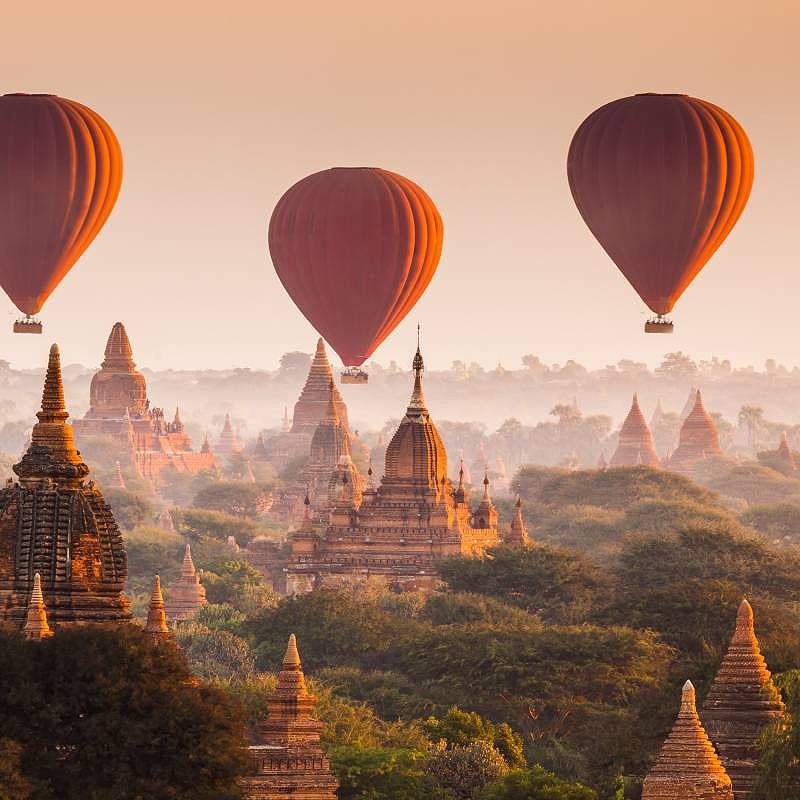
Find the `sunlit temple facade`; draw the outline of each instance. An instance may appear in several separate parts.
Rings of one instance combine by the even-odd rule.
[[[90,389],[90,407],[83,418],[74,422],[75,435],[79,443],[82,438],[94,436],[110,436],[130,450],[132,459],[139,474],[157,484],[161,471],[167,467],[173,467],[179,472],[192,474],[216,470],[216,461],[210,449],[194,451],[177,407],[173,418],[168,420],[162,408],[151,408],[145,378],[136,368],[132,354],[132,348],[124,325],[119,321],[113,326],[107,342],[101,368],[92,378]]]
[[[386,451],[384,475],[377,487],[370,475],[360,499],[351,482],[344,478],[338,491],[334,480],[327,513],[319,517],[307,504],[303,524],[291,536],[292,549],[287,571],[287,590],[290,594],[310,591],[317,587],[355,583],[369,577],[379,577],[395,588],[433,588],[439,583],[433,563],[443,556],[459,554],[479,554],[499,541],[497,513],[491,500],[487,479],[480,504],[473,511],[463,480],[455,487],[447,476],[447,454],[426,406],[422,378],[425,364],[418,350],[413,362],[414,386],[408,408]]]
[[[121,534],[111,510],[94,482],[87,479],[90,471],[75,446],[73,431],[67,420],[58,346],[53,345],[50,352],[38,422],[34,425],[28,450],[13,468],[19,479],[0,490],[0,623],[24,629],[25,635],[38,638],[64,625],[91,622],[113,623],[130,620],[129,603],[123,593],[127,572],[127,559]]]

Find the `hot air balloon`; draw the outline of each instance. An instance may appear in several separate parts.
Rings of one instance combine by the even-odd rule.
[[[593,112],[579,127],[571,142],[567,166],[569,184],[578,210],[591,231],[656,317],[645,324],[646,332],[672,332],[672,324],[665,316],[734,227],[747,202],[754,176],[753,152],[743,128],[727,111],[707,101],[679,94],[641,94],[613,101]]]
[[[278,276],[297,307],[339,355],[347,368],[341,377],[344,383],[366,383],[366,373],[359,368],[408,313],[430,282],[437,267],[442,247],[443,229],[441,217],[429,196],[417,185],[401,175],[379,168],[334,168],[312,174],[290,187],[277,203],[269,223],[269,250]]]
[[[8,94],[0,97],[0,284],[25,318],[14,325],[15,332],[41,333],[41,324],[32,318],[101,229],[112,209],[119,193],[122,177],[122,157],[119,144],[111,128],[96,112],[74,101],[51,95]]]

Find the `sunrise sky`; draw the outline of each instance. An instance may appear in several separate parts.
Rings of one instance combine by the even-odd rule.
[[[2,92],[52,92],[90,105],[109,121],[122,143],[126,168],[121,197],[106,227],[44,307],[45,336],[13,336],[9,329],[18,312],[4,295],[0,299],[0,356],[19,366],[43,366],[50,341],[59,341],[65,363],[98,364],[109,328],[119,318],[129,328],[138,364],[155,368],[275,367],[281,352],[312,349],[317,336],[284,292],[268,259],[266,227],[272,208],[285,189],[306,174],[332,166],[380,166],[400,172],[427,189],[445,220],[445,244],[439,270],[423,299],[374,357],[408,363],[420,321],[428,365],[445,368],[455,359],[516,367],[525,352],[562,364],[569,357],[597,367],[629,356],[655,364],[670,349],[761,366],[767,357],[800,365],[796,327],[800,289],[797,248],[800,108],[797,102],[800,5],[788,2],[505,2],[479,4],[439,0],[230,3],[138,3],[43,3],[34,14],[18,3],[3,9]],[[673,337],[643,335],[646,308],[589,233],[572,202],[564,172],[572,132],[593,109],[612,99],[644,91],[688,93],[722,105],[742,123],[755,149],[756,179],[750,202],[734,231],[675,308]]]

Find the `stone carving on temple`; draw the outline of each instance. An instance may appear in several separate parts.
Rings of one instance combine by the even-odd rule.
[[[784,706],[761,652],[755,632],[753,610],[745,598],[738,609],[735,629],[730,644],[701,709],[701,718],[733,783],[735,800],[746,800],[756,780],[758,769],[758,739],[765,727],[784,715]]]
[[[695,690],[691,682],[687,681],[683,688],[679,713],[654,765],[645,779],[640,800],[734,800],[731,782],[701,723],[696,710]]]
[[[652,434],[639,405],[638,395],[634,393],[631,407],[619,433],[617,447],[609,465],[613,467],[643,465],[654,467],[660,466],[660,460],[657,454]]]
[[[38,421],[33,427],[30,446],[19,463],[12,467],[19,480],[0,490],[0,620],[22,628],[37,576],[49,625],[56,629],[64,625],[87,622],[116,622],[130,619],[129,604],[123,593],[127,572],[127,560],[121,535],[110,508],[93,481],[86,481],[90,471],[76,448],[65,405],[58,346],[53,344],[50,351]]]
[[[168,597],[165,603],[165,611],[168,622],[184,621],[192,618],[201,607],[207,604],[206,592],[197,573],[191,554],[191,547],[187,543],[180,576],[169,588]]]
[[[314,716],[316,698],[308,691],[294,633],[289,638],[274,694],[268,700],[268,716],[257,727],[257,743],[250,747],[250,774],[241,781],[245,800],[336,800],[338,783],[330,770],[330,766],[320,743],[321,724]]]

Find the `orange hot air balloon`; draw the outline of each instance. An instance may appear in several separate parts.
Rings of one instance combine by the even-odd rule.
[[[0,97],[0,284],[26,318],[15,325],[16,332],[41,332],[41,324],[31,319],[95,237],[109,216],[119,193],[122,177],[122,157],[119,144],[111,128],[96,112],[74,101],[51,95],[8,94]]]
[[[567,174],[573,198],[587,226],[657,318],[648,322],[645,329],[650,332],[671,332],[672,324],[664,317],[728,235],[744,209],[753,183],[754,165],[752,149],[743,128],[728,112],[709,102],[684,95],[641,94],[611,102],[593,112],[577,129],[568,152]]]
[[[433,277],[441,253],[443,234],[442,220],[430,197],[417,185],[401,175],[379,168],[334,168],[309,175],[290,188],[277,203],[269,224],[269,250],[278,276],[297,307],[339,355],[348,368],[342,379],[348,382],[364,382],[367,374],[357,369],[410,311]]]

